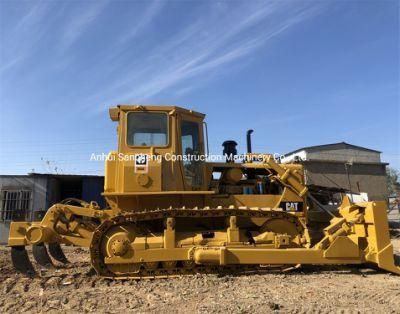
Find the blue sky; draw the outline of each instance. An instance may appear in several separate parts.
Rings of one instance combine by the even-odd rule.
[[[91,153],[108,152],[116,147],[116,126],[108,117],[107,107],[121,103],[175,104],[193,109],[207,114],[211,152],[220,153],[223,140],[234,139],[239,143],[239,152],[245,151],[245,130],[254,128],[253,145],[255,151],[285,153],[299,147],[344,141],[383,151],[383,160],[400,169],[399,38],[399,1],[112,1],[10,1],[0,0],[0,174],[23,174],[31,171],[44,172],[103,174],[103,163],[89,161]]]

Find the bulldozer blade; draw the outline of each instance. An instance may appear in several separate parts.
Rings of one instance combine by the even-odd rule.
[[[36,273],[34,268],[30,261],[26,249],[25,251],[25,246],[13,246],[15,247],[11,247],[11,257],[14,268],[18,271],[24,274],[32,276]]]
[[[52,257],[56,260],[64,264],[70,263],[69,262],[61,248],[60,244],[58,243],[50,243],[49,246],[49,252]]]
[[[32,250],[33,256],[37,263],[40,265],[44,267],[52,267],[53,265],[52,261],[47,251],[46,247],[44,243],[40,243],[38,244],[34,244],[32,248]]]

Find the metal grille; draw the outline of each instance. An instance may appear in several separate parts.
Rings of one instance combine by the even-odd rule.
[[[1,190],[1,198],[0,217],[0,221],[25,220],[30,218],[32,193],[30,190]]]

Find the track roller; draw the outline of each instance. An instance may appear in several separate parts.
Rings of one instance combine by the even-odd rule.
[[[143,264],[144,268],[149,271],[154,271],[158,268],[159,264],[159,262],[147,262]]]

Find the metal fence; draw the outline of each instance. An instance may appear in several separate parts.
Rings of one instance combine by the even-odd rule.
[[[32,204],[32,190],[2,190],[0,193],[0,221],[5,222],[10,221],[27,220],[31,220]]]

